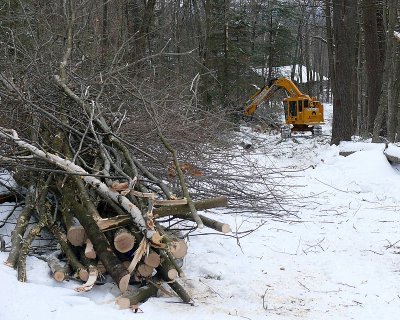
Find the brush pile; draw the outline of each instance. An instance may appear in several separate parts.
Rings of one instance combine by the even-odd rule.
[[[20,138],[15,130],[0,127],[0,137],[10,154],[1,156],[2,163],[7,164],[20,188],[17,190],[10,188],[10,195],[2,195],[3,202],[15,198],[24,205],[12,234],[10,253],[5,264],[18,270],[18,279],[26,282],[26,258],[30,251],[32,243],[44,230],[51,233],[61,249],[45,256],[55,280],[60,281],[73,276],[85,283],[75,290],[86,291],[93,287],[99,275],[109,274],[124,295],[116,301],[122,309],[134,305],[156,294],[165,281],[185,303],[192,299],[176,279],[185,275],[181,269],[181,260],[185,257],[188,248],[177,223],[183,220],[192,221],[193,228],[208,227],[224,233],[230,232],[230,226],[197,214],[197,210],[225,206],[228,198],[220,197],[193,202],[186,186],[184,173],[176,157],[176,152],[160,133],[161,139],[172,155],[177,179],[181,185],[183,197],[176,197],[164,182],[156,177],[134,156],[123,142],[115,136],[98,113],[94,118],[92,109],[86,127],[80,128],[75,125],[70,131],[45,128],[35,144]],[[141,290],[128,289],[130,283],[141,283]],[[35,224],[27,231],[28,222],[34,220]],[[64,128],[68,128],[68,123],[64,121]]]
[[[32,242],[44,232],[48,232],[56,239],[60,251],[53,252],[45,257],[56,280],[60,281],[72,275],[85,283],[77,291],[88,291],[95,284],[99,274],[109,274],[124,295],[117,301],[121,308],[136,304],[155,294],[162,287],[161,283],[166,282],[184,302],[190,302],[191,298],[176,279],[184,275],[179,261],[187,254],[187,246],[179,225],[179,221],[190,221],[193,228],[209,227],[224,233],[230,232],[230,226],[197,214],[197,210],[226,205],[227,197],[212,198],[196,202],[192,200],[185,178],[188,164],[179,163],[177,152],[163,133],[151,105],[146,107],[149,125],[154,127],[160,142],[157,148],[167,150],[172,165],[166,169],[179,187],[179,196],[173,193],[166,182],[154,174],[142,161],[144,157],[156,158],[133,143],[127,141],[117,131],[128,117],[111,107],[106,109],[105,104],[112,105],[110,86],[100,80],[93,83],[97,97],[91,94],[88,85],[84,94],[77,93],[76,85],[79,81],[72,70],[67,68],[72,48],[72,29],[68,28],[66,44],[67,48],[60,65],[58,74],[53,74],[52,83],[42,87],[30,88],[39,101],[28,100],[24,85],[2,75],[0,80],[7,93],[3,101],[9,106],[16,105],[23,110],[18,120],[0,128],[0,168],[5,168],[11,173],[19,188],[10,190],[10,195],[4,195],[3,200],[12,194],[23,207],[11,237],[10,252],[5,264],[18,270],[18,280],[27,281],[26,258],[32,247]],[[133,292],[128,289],[130,283],[141,283],[141,289]],[[28,230],[28,223],[33,221],[34,225]]]
[[[252,163],[246,156],[252,144],[244,149],[236,147],[236,134],[231,133],[238,126],[229,121],[234,118],[229,108],[215,104],[201,106],[201,98],[212,94],[207,85],[199,76],[205,72],[196,68],[183,77],[177,67],[176,61],[194,61],[195,53],[168,53],[169,39],[163,47],[139,50],[146,43],[144,35],[131,33],[115,42],[109,41],[120,33],[110,24],[110,39],[98,28],[99,14],[92,11],[99,7],[96,1],[63,1],[53,5],[33,3],[26,6],[21,2],[15,3],[4,19],[2,57],[0,64],[0,169],[5,169],[15,181],[6,194],[0,196],[0,202],[13,201],[24,209],[14,211],[11,217],[0,220],[1,234],[10,235],[8,229],[16,219],[14,231],[0,248],[10,252],[5,264],[17,269],[20,282],[27,279],[26,256],[34,252],[47,261],[55,279],[61,281],[72,276],[83,282],[78,291],[90,290],[101,274],[110,277],[124,295],[117,302],[122,307],[133,306],[160,291],[173,291],[186,303],[192,300],[178,280],[184,276],[180,263],[188,251],[185,235],[193,229],[207,227],[222,233],[231,232],[228,225],[198,214],[198,210],[226,206],[229,196],[231,209],[250,218],[257,214],[257,219],[266,217],[281,218],[289,213],[282,202],[293,198],[285,196],[284,174],[273,167],[260,170],[257,163]],[[35,250],[35,240],[49,236],[57,244],[39,252]],[[140,290],[133,290],[131,284],[141,284]],[[243,237],[253,231],[249,230],[236,235]],[[109,20],[125,26],[118,18]],[[225,139],[224,132],[235,139]]]

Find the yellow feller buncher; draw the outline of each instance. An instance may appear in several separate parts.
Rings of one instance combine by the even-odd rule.
[[[292,131],[310,131],[315,135],[322,135],[322,129],[320,125],[324,123],[323,106],[321,102],[317,101],[315,97],[311,98],[310,96],[303,94],[291,80],[284,78],[279,78],[271,80],[254,94],[246,104],[244,112],[244,117],[252,117],[259,106],[269,101],[274,95],[276,93],[282,89],[285,90],[288,96],[283,100],[285,117],[285,124],[281,128],[282,139],[289,138]]]

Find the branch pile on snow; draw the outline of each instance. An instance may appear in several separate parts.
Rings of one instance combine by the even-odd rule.
[[[71,140],[61,131],[55,134],[52,141],[38,145],[20,138],[15,130],[0,127],[0,138],[12,144],[16,149],[11,156],[2,156],[1,160],[19,164],[14,167],[14,179],[27,190],[22,194],[14,193],[13,198],[24,204],[24,208],[19,216],[11,240],[11,249],[5,265],[18,269],[18,279],[23,282],[27,279],[25,261],[34,239],[39,236],[43,229],[47,229],[57,241],[62,251],[45,258],[55,279],[60,282],[71,276],[86,282],[77,291],[82,292],[90,290],[96,282],[99,274],[109,274],[122,293],[127,291],[130,283],[146,284],[149,288],[138,291],[131,288],[126,297],[116,300],[121,307],[136,304],[154,294],[166,283],[186,302],[190,302],[189,295],[178,282],[178,278],[185,276],[179,264],[187,253],[188,248],[177,225],[173,230],[169,226],[180,220],[196,221],[197,227],[206,226],[223,233],[230,232],[230,227],[223,223],[197,214],[197,210],[223,206],[227,204],[227,197],[220,197],[194,202],[188,193],[186,197],[177,199],[162,181],[154,177],[129,153],[125,147],[111,136],[105,139],[98,150],[89,144],[100,139],[95,130],[85,146],[90,152],[78,154],[70,145]],[[22,171],[21,166],[27,159],[47,164],[47,172],[37,173],[31,166]],[[184,176],[177,161],[175,169],[181,177],[180,181],[183,188],[187,189]],[[27,231],[27,226],[32,216],[36,218],[36,223]],[[11,190],[9,195],[2,195],[2,199],[11,200]],[[167,216],[169,225],[161,223]],[[90,123],[91,127],[95,128],[95,123]],[[20,158],[17,154],[24,154]]]
[[[69,77],[68,63],[71,58],[73,39],[72,28],[74,17],[72,12],[71,23],[67,29],[66,49],[59,66],[59,74],[53,76],[54,85],[57,89],[52,92],[61,106],[51,112],[37,104],[34,114],[26,114],[25,122],[34,123],[29,133],[22,136],[12,128],[0,127],[0,143],[5,147],[0,149],[0,165],[10,171],[21,190],[9,191],[23,206],[11,238],[11,249],[5,265],[18,269],[18,279],[25,282],[27,278],[26,257],[30,253],[33,241],[45,230],[51,233],[63,253],[44,258],[48,263],[55,279],[61,281],[71,275],[86,283],[75,290],[82,292],[90,290],[100,274],[109,274],[122,293],[128,292],[129,283],[140,283],[149,287],[143,294],[143,288],[138,292],[129,290],[130,294],[121,306],[136,304],[157,292],[165,283],[185,302],[190,302],[190,297],[177,280],[184,275],[179,261],[185,257],[188,249],[179,225],[180,221],[190,221],[191,229],[208,227],[223,233],[230,232],[230,226],[198,214],[198,210],[228,205],[226,197],[210,197],[198,202],[192,200],[186,181],[184,166],[178,160],[177,152],[164,135],[150,107],[148,111],[149,121],[157,130],[160,143],[171,155],[174,171],[182,196],[178,198],[164,181],[156,176],[133,154],[132,150],[141,150],[132,143],[123,140],[112,127],[106,115],[117,116],[112,111],[107,114],[100,102],[78,94]],[[25,105],[24,93],[14,85],[10,90],[14,90],[20,104]],[[28,224],[33,218],[37,222],[28,230]]]
[[[49,50],[49,62],[45,58],[35,59],[39,64],[32,65],[31,57],[27,60],[29,72],[22,67],[24,75],[2,72],[0,76],[1,105],[14,117],[2,115],[8,121],[0,121],[0,167],[8,171],[17,184],[6,188],[8,192],[0,195],[0,202],[12,201],[24,209],[14,212],[15,228],[6,246],[9,254],[5,264],[18,270],[18,279],[25,282],[27,278],[26,257],[34,251],[33,242],[45,234],[54,238],[58,248],[41,256],[48,264],[55,280],[60,282],[72,276],[83,283],[76,290],[82,292],[89,291],[104,274],[113,280],[124,295],[116,302],[122,307],[136,304],[159,291],[173,291],[185,302],[190,302],[191,298],[179,281],[184,275],[181,264],[188,251],[185,235],[197,228],[207,227],[222,233],[229,233],[231,229],[229,225],[202,215],[198,211],[227,205],[227,196],[238,212],[253,216],[255,211],[262,216],[273,215],[276,219],[290,213],[281,203],[287,186],[277,187],[283,176],[275,167],[268,172],[275,178],[270,183],[262,171],[255,175],[252,162],[237,161],[236,156],[223,154],[227,144],[215,146],[211,156],[203,151],[209,142],[205,134],[209,127],[203,124],[214,122],[212,126],[220,138],[222,129],[217,124],[226,122],[225,118],[209,117],[209,110],[198,117],[197,98],[190,93],[190,104],[182,103],[172,111],[167,107],[176,103],[161,92],[141,88],[147,75],[131,77],[152,59],[145,57],[125,66],[129,54],[121,48],[110,61],[90,55],[90,63],[80,49],[80,42],[76,36],[82,32],[80,28],[74,31],[80,19],[73,7],[73,1],[68,1],[69,9],[65,3],[65,30],[59,32],[65,35],[59,50]],[[209,171],[204,174],[190,159],[176,152],[183,145],[187,154],[200,154]],[[139,291],[132,288],[134,282],[143,285]],[[59,64],[53,60],[58,53],[61,58]],[[191,128],[202,128],[193,133],[189,132]],[[192,141],[184,135],[191,133]],[[14,223],[6,219],[0,223]],[[164,120],[175,118],[173,122]]]

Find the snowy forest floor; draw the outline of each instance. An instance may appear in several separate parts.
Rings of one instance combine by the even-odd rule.
[[[1,297],[0,302],[0,320],[39,319],[85,319],[89,316],[95,320],[110,319],[116,320],[129,319],[253,319],[397,319],[400,308],[400,215],[400,174],[397,167],[389,164],[382,152],[381,145],[345,157],[339,156],[339,147],[329,145],[331,107],[327,107],[327,124],[323,127],[325,135],[314,139],[307,135],[300,135],[290,140],[281,142],[278,135],[256,135],[247,157],[292,172],[284,183],[287,187],[287,194],[297,213],[285,221],[276,221],[267,217],[246,217],[233,214],[228,209],[206,213],[211,217],[230,223],[233,229],[257,229],[249,235],[240,239],[239,246],[236,238],[213,233],[193,236],[184,265],[186,277],[184,284],[195,300],[195,306],[181,304],[178,299],[164,297],[152,298],[140,307],[143,312],[135,314],[127,310],[118,310],[113,303],[119,289],[111,283],[95,287],[88,293],[77,293],[72,289],[78,285],[75,281],[58,284],[48,274],[48,266],[42,261],[30,256],[27,262],[28,283],[18,283],[15,270],[0,264]],[[0,206],[0,220],[6,215],[7,205]],[[0,261],[5,261],[8,253],[0,253]],[[2,234],[11,232],[0,229]]]

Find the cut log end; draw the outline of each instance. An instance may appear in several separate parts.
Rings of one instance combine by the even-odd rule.
[[[175,269],[170,269],[169,271],[168,269],[167,275],[170,280],[174,280],[178,278],[179,275],[177,270]]]
[[[4,262],[4,266],[5,265],[9,267],[14,268],[14,264],[10,262],[8,260]]]
[[[114,245],[117,250],[122,253],[125,253],[131,250],[134,246],[135,241],[135,237],[130,233],[127,231],[122,229],[122,231],[119,230],[116,234],[114,238]]]
[[[96,259],[96,255],[97,256],[92,243],[88,238],[86,242],[85,252],[85,256],[89,259]]]
[[[140,264],[137,269],[138,272],[142,277],[147,278],[151,276],[153,272],[154,268],[145,264]]]
[[[65,272],[61,271],[57,271],[53,274],[53,278],[58,282],[63,282],[65,280],[66,276]]]
[[[85,229],[81,226],[72,226],[68,229],[67,234],[67,238],[71,245],[76,246],[82,246],[85,242],[86,238],[86,234]]]
[[[121,292],[124,293],[127,289],[129,284],[130,278],[130,274],[126,274],[128,275],[123,276],[120,281],[119,280],[118,286]]]
[[[224,233],[230,233],[232,231],[230,226],[227,224],[223,224],[221,228],[221,232]]]
[[[126,309],[130,308],[130,302],[129,298],[121,297],[120,297],[116,299],[116,305],[117,305],[119,309]]]
[[[170,246],[169,249],[170,253],[172,254],[174,258],[179,259],[184,257],[187,253],[188,247],[185,241],[181,240],[177,241],[173,241]]]
[[[62,263],[58,258],[61,252],[62,251],[55,251],[53,254],[47,257],[47,263],[49,267],[53,277],[57,282],[61,282],[65,280],[68,275],[70,271],[69,265],[67,264]]]
[[[153,268],[157,268],[160,265],[161,261],[160,255],[155,252],[151,252],[145,257],[144,262],[147,265]]]
[[[115,302],[119,309],[127,309],[133,306],[136,306],[141,303],[153,296],[156,296],[158,290],[156,286],[150,285],[151,286],[142,287],[136,290],[130,291],[132,290],[128,290],[119,297],[117,298]]]
[[[85,269],[82,269],[78,271],[78,275],[79,279],[85,282],[88,280],[89,276],[89,272]]]

